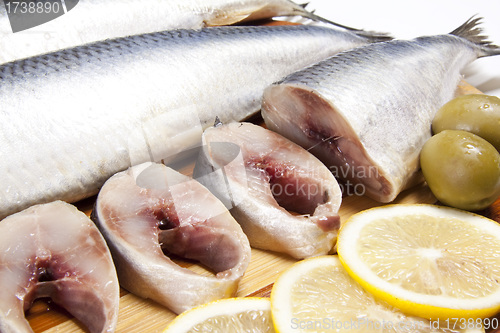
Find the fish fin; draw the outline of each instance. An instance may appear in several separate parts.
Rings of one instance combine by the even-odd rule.
[[[481,22],[482,18],[473,16],[463,24],[456,29],[449,33],[462,38],[463,38],[473,43],[479,47],[482,52],[479,56],[480,57],[490,56],[495,55],[500,55],[500,47],[487,40],[487,36],[480,34],[484,31],[479,25]]]
[[[219,26],[232,25],[237,23],[242,22],[249,18],[252,13],[246,13],[242,12],[240,13],[232,13],[232,15],[218,15],[205,22],[206,27],[207,26]]]
[[[245,22],[249,22],[269,18],[269,12],[270,14],[269,9],[266,4],[250,4],[242,8],[234,9],[223,9],[214,11],[209,19],[204,21],[207,26],[218,26],[231,25]]]
[[[314,11],[310,11],[306,10],[307,3],[297,6],[289,16],[301,16],[317,22],[320,22],[335,26],[352,32],[360,36],[368,39],[372,42],[386,41],[394,38],[389,34],[384,32],[379,32],[360,29],[355,28],[344,25],[327,19],[315,14]]]
[[[350,31],[358,35],[367,39],[371,42],[379,42],[393,39],[393,37],[386,33],[358,29],[334,22],[315,14],[314,11],[309,11],[305,8],[309,3],[301,4],[296,4],[290,1],[290,7],[282,8],[274,13],[276,17],[285,16],[290,17],[295,16],[299,16],[316,22],[320,22]],[[212,26],[229,25],[242,22],[254,21],[264,18],[269,18],[266,15],[262,16],[262,13],[273,13],[273,10],[264,5],[259,6],[247,7],[245,9],[231,12],[221,11],[205,22],[206,26]]]

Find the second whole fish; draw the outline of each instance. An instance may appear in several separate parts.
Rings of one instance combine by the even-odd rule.
[[[337,177],[342,178],[346,184],[357,186],[356,194],[365,194],[381,202],[390,202],[413,181],[419,166],[419,154],[423,145],[431,135],[431,122],[437,110],[453,97],[461,76],[460,71],[471,62],[478,58],[500,54],[500,49],[485,40],[477,26],[479,19],[471,19],[449,34],[419,37],[413,40],[395,40],[364,46],[341,53],[289,76],[267,88],[264,94],[262,114],[267,126],[309,150],[323,161]]]
[[[37,203],[59,200],[74,202],[96,194],[103,183],[115,173],[147,161],[167,161],[172,157],[200,144],[203,129],[212,125],[217,115],[224,122],[244,120],[260,110],[262,93],[266,86],[297,70],[313,64],[343,50],[366,44],[377,40],[346,31],[314,26],[263,26],[257,27],[218,27],[195,30],[177,30],[129,37],[92,44],[5,64],[0,69],[0,218]]]
[[[25,2],[26,6],[16,0],[4,5],[0,1],[0,64],[33,56],[103,40],[180,28],[195,29],[210,26],[217,26],[282,16],[300,16],[341,26],[317,16],[300,5],[288,0],[144,0],[69,0],[61,4],[56,1],[38,2]],[[36,11],[47,16],[59,15],[55,19],[30,28],[30,20],[38,19],[36,15],[24,20],[21,15],[20,26],[9,21],[9,16],[20,15],[28,11]]]

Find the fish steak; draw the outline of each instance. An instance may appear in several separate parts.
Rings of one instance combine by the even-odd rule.
[[[248,237],[252,247],[284,253],[299,259],[318,255],[328,254],[335,244],[340,223],[338,212],[342,199],[339,185],[331,173],[318,159],[301,147],[276,133],[251,123],[230,123],[209,128],[203,133],[203,147],[193,173],[194,177],[209,188],[225,203]]]
[[[162,164],[152,163],[145,163],[116,174],[107,181],[99,193],[92,216],[108,243],[114,259],[120,283],[127,290],[139,296],[152,299],[179,314],[190,308],[213,300],[234,296],[238,288],[239,283],[249,265],[251,254],[248,239],[226,208],[211,192],[198,182]],[[198,262],[214,273],[209,275],[198,274],[175,263],[169,256],[184,258]]]
[[[114,332],[117,322],[119,307],[119,285],[116,272],[111,255],[105,241],[94,223],[82,212],[72,205],[60,201],[34,206],[0,221],[0,332],[7,333],[33,332],[24,312],[30,308],[35,299],[49,297],[57,304],[64,308],[82,323],[91,332]]]

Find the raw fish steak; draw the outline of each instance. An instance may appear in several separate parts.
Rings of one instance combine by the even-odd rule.
[[[196,181],[162,164],[152,163],[145,163],[116,174],[107,181],[99,193],[93,213],[93,217],[108,243],[114,258],[121,286],[139,296],[152,299],[178,313],[212,300],[233,296],[236,292],[240,281],[250,261],[250,247],[247,237],[222,203],[207,189]],[[173,262],[171,256],[180,257],[197,261],[215,273],[209,276],[198,274]]]
[[[247,235],[253,247],[285,253],[297,258],[302,258],[329,253],[335,243],[340,222],[338,212],[341,202],[341,193],[338,183],[328,169],[315,157],[304,149],[276,133],[250,123],[230,123],[209,128],[203,133],[203,148],[194,170],[194,177],[216,193],[227,206],[231,208],[231,213],[240,224]]]
[[[23,312],[30,308],[35,299],[49,297],[56,303],[67,310],[92,332],[114,332],[117,322],[119,306],[119,285],[115,268],[108,248],[101,234],[92,221],[84,214],[71,205],[60,201],[56,201],[51,203],[33,206],[0,221],[0,332],[7,333],[33,332]]]

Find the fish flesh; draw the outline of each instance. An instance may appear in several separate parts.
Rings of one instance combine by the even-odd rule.
[[[0,1],[0,64],[33,56],[103,40],[115,38],[182,28],[193,29],[209,26],[229,25],[234,23],[264,19],[281,16],[299,16],[343,27],[345,26],[326,20],[308,11],[304,7],[287,0],[200,0],[196,1],[176,0],[122,0],[116,1],[91,0],[67,1],[61,5],[44,6],[37,11],[43,10],[47,15],[61,13],[58,17],[43,24],[13,33],[13,29],[9,21],[9,15],[23,10],[20,6],[16,6],[14,2],[5,6]]]
[[[340,188],[332,173],[315,157],[304,149],[274,132],[254,124],[234,122],[209,128],[203,133],[203,145],[192,175],[221,199],[225,203],[248,237],[252,247],[284,253],[299,259],[328,253],[335,244],[340,223],[338,212],[342,200]]]
[[[35,299],[48,297],[68,311],[92,332],[114,332],[117,322],[119,307],[119,285],[115,268],[108,247],[96,226],[85,214],[72,205],[59,201],[33,206],[23,211],[8,217],[0,222],[0,332],[7,333],[33,332],[25,316],[25,311],[29,309]]]
[[[352,32],[316,26],[260,26],[256,27],[215,27],[196,30],[177,30],[129,37],[92,44],[5,64],[0,67],[0,199],[0,218],[34,204],[60,200],[72,202],[94,195],[106,180],[115,173],[144,162],[165,160],[199,145],[203,129],[213,124],[216,115],[223,121],[243,120],[259,111],[264,88],[288,74],[312,64],[340,51],[377,40],[359,36]]]
[[[263,97],[262,114],[267,126],[312,152],[329,167],[331,171],[345,182],[358,187],[357,193],[365,194],[381,202],[391,202],[412,180],[419,168],[419,154],[423,145],[431,135],[431,122],[437,110],[446,102],[452,98],[461,76],[460,72],[467,64],[480,57],[500,54],[500,49],[488,42],[481,36],[477,18],[473,18],[449,34],[419,37],[413,40],[394,40],[348,50],[290,75],[266,89]]]
[[[162,164],[148,162],[133,167],[127,170],[116,174],[107,181],[99,193],[92,216],[107,241],[112,253],[121,286],[139,296],[152,299],[179,314],[190,308],[213,300],[234,296],[239,283],[250,262],[251,253],[248,238],[223,204],[206,188],[198,182]],[[173,262],[169,257],[173,255],[199,262],[215,273],[209,276],[196,273]]]

